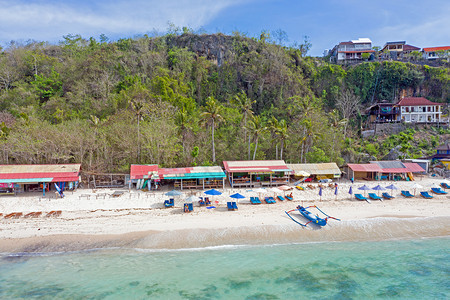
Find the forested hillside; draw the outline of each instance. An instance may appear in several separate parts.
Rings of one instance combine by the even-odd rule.
[[[363,111],[370,104],[381,100],[396,101],[401,95],[424,96],[435,102],[450,102],[450,81],[449,66],[437,68],[400,62],[367,62],[347,67],[330,64],[320,59],[305,56],[307,47],[283,47],[265,38],[256,39],[243,36],[201,35],[187,33],[152,37],[147,36],[110,42],[104,35],[98,40],[68,35],[59,45],[33,42],[22,45],[11,43],[6,49],[0,49],[0,163],[60,163],[81,162],[84,170],[102,172],[127,172],[131,163],[153,163],[168,167],[179,166],[220,164],[222,160],[261,159],[284,159],[288,162],[322,162],[335,161],[342,165],[344,158],[358,160],[367,153],[373,155],[373,143],[360,140],[359,135],[364,122]],[[435,143],[439,143],[441,131],[435,131],[433,138]],[[406,155],[419,156],[423,152],[409,151]],[[379,147],[376,155],[384,155],[386,151]]]

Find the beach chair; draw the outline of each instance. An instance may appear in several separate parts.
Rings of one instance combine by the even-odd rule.
[[[233,211],[238,209],[237,206],[236,202],[227,202],[227,207],[230,212],[230,210]]]
[[[209,197],[205,197],[204,199],[205,201],[205,205],[210,206],[211,205],[211,201],[210,201]]]
[[[392,199],[395,197],[393,196],[392,196],[386,192],[384,193],[382,193],[383,198],[387,199],[388,200]]]
[[[374,193],[369,193],[368,195],[370,199],[377,200],[382,200],[382,198],[378,196]]]
[[[423,198],[430,199],[434,197],[427,192],[420,192],[420,193]]]
[[[444,182],[445,183],[442,183],[440,184],[442,188],[446,189],[450,189],[450,185],[448,185],[448,184]]]
[[[271,197],[265,197],[264,199],[267,204],[272,204],[277,202]]]
[[[289,195],[285,195],[284,198],[290,201],[293,201],[292,193]]]
[[[304,190],[306,189],[302,186],[296,186],[296,189],[300,190]]]
[[[184,212],[187,213],[192,212],[193,210],[193,203],[185,203],[184,206]]]
[[[361,194],[355,194],[355,198],[359,200],[367,201],[368,199]]]
[[[256,204],[261,204],[261,202],[259,198],[257,197],[250,197],[250,200],[251,204],[258,205]]]
[[[168,199],[170,200],[165,200],[164,203],[164,207],[167,208],[174,207],[174,199]]]
[[[280,201],[284,201],[286,199],[282,196],[277,196],[277,197]]]
[[[206,204],[205,199],[204,201],[202,197],[201,196],[199,202],[198,200],[199,206],[205,206]]]
[[[448,193],[444,191],[440,188],[431,188],[431,191],[436,194],[446,194]]]
[[[411,198],[415,196],[413,195],[408,191],[401,191],[401,193],[404,197],[409,198]]]

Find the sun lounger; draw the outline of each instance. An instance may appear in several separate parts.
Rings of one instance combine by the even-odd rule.
[[[440,188],[431,188],[431,191],[436,194],[446,194],[448,193],[444,191]]]
[[[293,198],[289,196],[285,196],[286,199],[290,201],[294,200],[293,199]]]
[[[430,199],[434,197],[427,192],[420,192],[420,193],[423,198]]]
[[[165,200],[164,203],[164,207],[167,208],[174,207],[174,199],[168,199],[170,200]]]
[[[237,206],[236,202],[227,202],[227,206],[228,210],[232,210],[233,211],[238,209]]]
[[[401,191],[401,194],[405,197],[410,198],[415,196],[413,195],[408,191]]]
[[[265,197],[265,199],[264,199],[267,204],[273,204],[277,202],[272,198],[274,197]]]
[[[383,198],[387,199],[387,200],[395,198],[389,194],[385,192],[386,193],[382,193]]]
[[[439,184],[445,189],[450,189],[450,185],[448,185],[448,184],[444,182],[444,183]]]
[[[363,201],[369,200],[361,194],[355,194],[355,198],[359,200],[365,200]]]
[[[206,203],[201,196],[199,202],[198,200],[199,206],[205,206],[206,204]]]
[[[282,196],[277,196],[277,197],[280,201],[284,201],[286,199]]]
[[[184,212],[188,213],[189,212],[193,211],[193,203],[185,203],[184,206]]]
[[[303,190],[306,189],[302,186],[297,186],[295,187],[299,190]]]
[[[250,197],[250,200],[251,204],[256,204],[254,205],[258,204],[261,204],[261,202],[259,198],[257,197]]]
[[[205,204],[208,206],[212,205],[211,204],[211,202],[209,198],[210,197],[205,197],[204,200],[205,200]]]
[[[368,194],[369,198],[370,198],[374,200],[382,200],[382,198],[378,196],[374,193],[370,193]]]

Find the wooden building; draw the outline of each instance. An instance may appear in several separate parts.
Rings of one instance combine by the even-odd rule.
[[[336,163],[332,162],[333,163],[321,163],[299,164],[286,164],[292,171],[291,175],[294,176],[297,174],[301,174],[308,173],[314,179],[320,180],[321,179],[333,179],[340,178],[342,173]]]
[[[57,190],[54,186],[55,183],[63,189],[71,189],[75,188],[80,180],[80,174],[81,164],[49,164],[39,165],[0,165],[0,190],[7,191],[13,190],[14,193],[32,191],[42,191],[44,196],[46,191]]]
[[[251,161],[224,161],[223,164],[231,187],[251,187],[274,186],[289,184],[289,177],[292,171],[283,160],[269,160],[265,161],[257,160]]]

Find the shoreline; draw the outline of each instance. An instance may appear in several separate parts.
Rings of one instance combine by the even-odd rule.
[[[394,182],[400,189],[394,192],[397,198],[391,200],[366,202],[350,199],[348,192],[351,183],[339,183],[339,194],[335,197],[333,189],[324,189],[322,201],[318,201],[318,190],[293,191],[294,201],[285,201],[272,204],[251,205],[248,198],[255,195],[248,189],[225,189],[223,196],[211,198],[216,208],[210,209],[194,204],[194,211],[190,213],[182,213],[183,198],[175,198],[175,208],[162,209],[166,191],[148,192],[123,190],[125,194],[119,197],[109,197],[97,198],[97,194],[112,194],[115,190],[81,190],[67,193],[65,198],[61,199],[42,200],[38,195],[26,195],[0,198],[0,213],[23,212],[24,216],[28,212],[38,211],[47,212],[61,209],[61,215],[57,217],[48,217],[5,219],[0,219],[0,252],[21,253],[52,252],[86,250],[96,248],[118,247],[152,249],[175,249],[244,244],[263,244],[306,241],[346,241],[387,239],[391,237],[402,238],[450,236],[450,211],[448,202],[450,195],[434,195],[434,199],[406,198],[398,195],[402,189],[408,190],[412,182]],[[319,230],[310,227],[302,228],[283,213],[300,205],[307,206],[316,205],[327,214],[342,219],[342,223],[331,219],[327,225]],[[229,195],[237,192],[244,194],[247,198],[239,202],[237,211],[228,211],[226,205]],[[426,178],[417,182],[424,186],[424,190],[432,184],[440,183],[439,179]],[[201,191],[184,192],[184,198],[192,194],[202,196]],[[364,182],[351,185],[357,194],[359,186],[370,183]],[[89,192],[90,198],[83,197]],[[382,182],[387,185],[393,182]]]
[[[95,235],[77,234],[63,234],[20,238],[0,239],[0,254],[24,254],[62,253],[108,249],[133,249],[162,251],[167,250],[184,250],[228,246],[242,246],[284,244],[335,242],[366,242],[427,238],[444,238],[450,236],[450,217],[438,217],[375,217],[362,220],[351,220],[333,224],[328,227],[318,228],[303,228],[298,225],[265,225],[257,228],[245,226],[208,229],[184,229],[161,231],[143,231],[120,234],[99,234]]]

